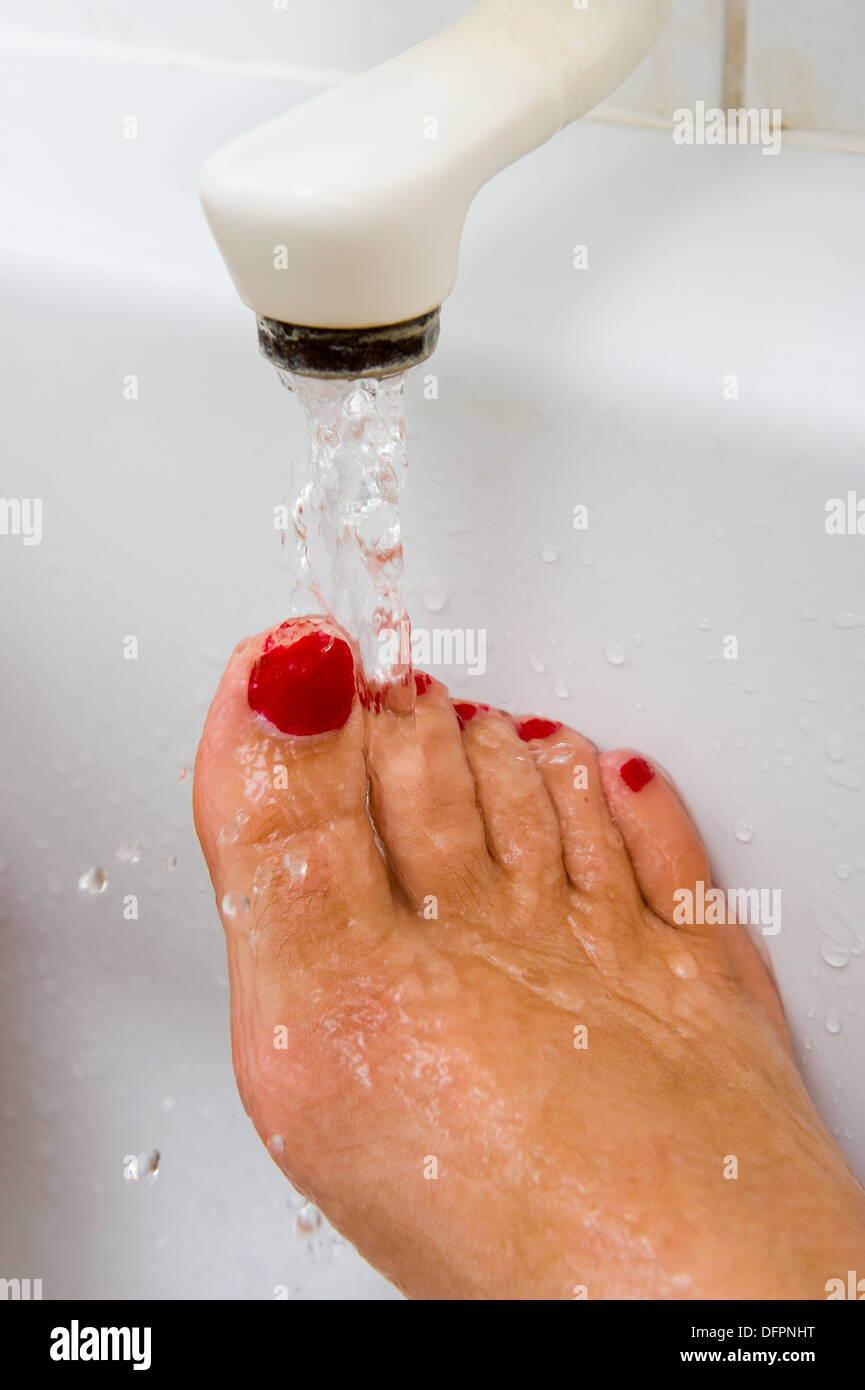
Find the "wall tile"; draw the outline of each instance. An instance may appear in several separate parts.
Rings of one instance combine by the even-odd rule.
[[[692,107],[698,98],[715,105],[720,101],[723,66],[724,20],[723,0],[673,0],[671,14],[655,46],[632,75],[603,105],[654,121],[670,122],[674,109],[684,106]]]
[[[747,105],[782,109],[785,126],[794,129],[865,133],[865,82],[862,71],[865,54],[865,2],[858,0],[774,0],[749,0],[746,96]]]

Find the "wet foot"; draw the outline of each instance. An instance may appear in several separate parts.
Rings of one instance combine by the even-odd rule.
[[[357,695],[351,648],[326,622],[302,620],[241,644],[232,657],[208,716],[195,770],[196,821],[228,939],[234,1063],[243,1102],[276,1163],[365,1257],[410,1296],[424,1298],[825,1298],[826,1281],[865,1267],[865,1195],[819,1120],[794,1067],[775,986],[741,927],[673,924],[677,892],[711,882],[705,849],[673,787],[659,769],[632,750],[603,753],[569,727],[450,700],[442,684],[419,675],[415,718],[375,709]]]

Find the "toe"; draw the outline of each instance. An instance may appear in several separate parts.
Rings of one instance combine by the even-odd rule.
[[[486,901],[494,866],[489,856],[473,778],[464,752],[459,721],[443,685],[422,673],[416,673],[417,697],[413,716],[373,707],[366,712],[371,812],[393,874],[412,909],[425,912],[434,900],[435,909],[473,917]]]
[[[684,890],[698,897],[698,884],[708,890],[711,882],[707,854],[698,833],[674,788],[662,773],[642,756],[631,751],[619,750],[600,755],[599,764],[603,788],[612,817],[621,833],[644,899],[654,913],[669,925],[677,925],[675,914],[677,906],[683,901],[678,895]]]
[[[564,725],[542,741],[534,744],[536,763],[558,817],[566,871],[574,887],[593,897],[610,897],[614,892],[636,894],[633,875],[621,834],[614,824],[604,795],[596,748],[589,740]]]
[[[521,737],[513,720],[499,711],[459,702],[455,706],[463,726],[462,738],[468,762],[473,774],[491,854],[507,875],[527,883],[533,880],[551,889],[559,879],[564,880],[561,842],[556,814],[535,763],[531,744]]]
[[[231,944],[241,928],[255,933],[262,954],[320,950],[322,932],[330,933],[337,952],[350,941],[364,901],[388,902],[387,876],[368,816],[363,714],[356,696],[353,654],[347,641],[323,620],[303,619],[241,644],[233,655],[211,706],[197,756],[194,786],[195,820]]]

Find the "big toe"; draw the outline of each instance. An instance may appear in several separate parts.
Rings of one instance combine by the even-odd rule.
[[[252,944],[263,968],[290,955],[295,964],[319,957],[325,938],[329,962],[350,948],[360,919],[374,915],[360,910],[369,899],[378,905],[389,898],[386,874],[366,810],[367,787],[362,710],[357,699],[354,656],[346,638],[323,619],[301,619],[241,643],[234,652],[213,701],[198,750],[194,787],[195,820],[231,948]]]

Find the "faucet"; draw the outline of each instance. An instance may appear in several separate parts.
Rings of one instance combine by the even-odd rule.
[[[201,173],[200,194],[206,217],[243,302],[256,312],[260,350],[277,366],[297,374],[330,377],[386,376],[426,360],[438,342],[441,305],[455,287],[461,231],[472,198],[491,177],[553,136],[612,92],[644,57],[666,17],[671,0],[481,0],[465,16],[425,42],[232,141],[209,158]]]

